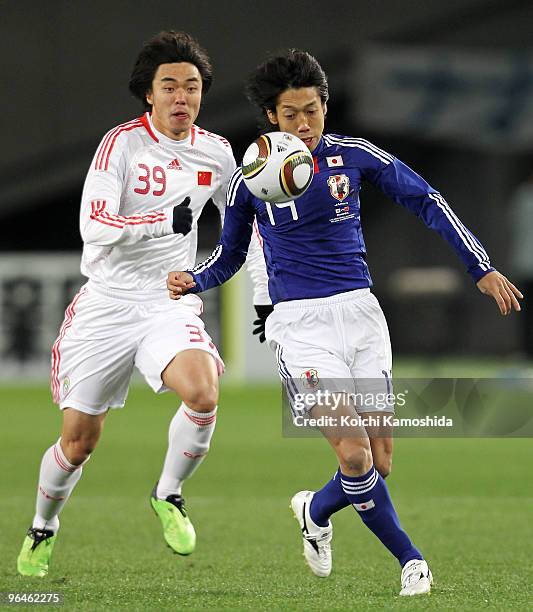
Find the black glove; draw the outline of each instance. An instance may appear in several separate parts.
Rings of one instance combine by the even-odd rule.
[[[193,218],[193,213],[189,207],[190,201],[190,197],[186,197],[180,204],[175,206],[173,210],[173,220],[172,225],[174,233],[186,235],[191,231]]]
[[[266,339],[265,332],[265,328],[266,320],[271,313],[272,313],[274,308],[273,305],[255,305],[254,307],[256,311],[258,317],[253,323],[254,326],[253,335],[259,334],[259,342],[264,343]]]

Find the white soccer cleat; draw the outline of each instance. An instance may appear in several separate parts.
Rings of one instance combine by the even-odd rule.
[[[400,592],[400,596],[411,596],[425,594],[429,594],[433,580],[431,572],[425,560],[414,559],[406,563],[402,570],[401,579],[401,584],[402,588]]]
[[[291,500],[290,505],[299,524],[302,532],[303,540],[304,556],[308,565],[313,573],[319,577],[326,577],[330,575],[332,567],[331,543],[333,528],[330,520],[327,527],[322,527],[315,524],[310,517],[309,510],[312,499],[314,495],[314,491],[299,491]]]

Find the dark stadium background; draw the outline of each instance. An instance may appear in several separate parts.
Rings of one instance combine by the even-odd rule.
[[[520,0],[395,1],[389,0],[327,3],[297,0],[281,4],[200,0],[195,2],[160,1],[153,3],[96,0],[84,2],[55,1],[50,3],[1,1],[0,65],[3,77],[2,146],[0,193],[1,251],[79,251],[81,245],[78,229],[78,206],[84,175],[100,138],[111,127],[137,115],[141,109],[126,89],[131,65],[142,42],[163,28],[177,28],[193,33],[208,50],[214,63],[215,81],[197,123],[230,139],[238,160],[256,132],[255,114],[241,92],[244,77],[267,53],[290,46],[306,48],[318,57],[329,75],[331,95],[326,129],[367,138],[405,161],[442,191],[456,212],[484,243],[496,267],[509,274],[509,229],[506,215],[509,193],[530,169],[531,150],[509,151],[504,147],[487,150],[410,135],[391,135],[359,124],[356,113],[360,91],[353,77],[364,49],[372,43],[442,48],[514,51],[521,53],[531,47],[532,3]],[[394,345],[399,352],[434,352],[512,354],[518,345],[517,319],[501,320],[495,307],[478,294],[448,246],[409,215],[368,187],[362,195],[363,224],[376,293],[382,300],[391,325]],[[460,272],[462,290],[446,299],[427,297],[416,299],[398,297],[390,285],[391,273],[402,266],[445,265]],[[212,206],[205,210],[199,246],[210,250],[217,238],[217,214]],[[400,324],[406,315],[417,322],[417,330]]]
[[[531,439],[515,427],[516,407],[530,406],[532,364],[520,356],[520,315],[501,318],[495,304],[479,293],[447,244],[408,213],[368,187],[362,195],[363,225],[375,287],[392,330],[395,378],[430,379],[428,401],[413,405],[438,413],[450,379],[475,389],[480,377],[493,377],[498,392],[489,404],[472,402],[450,438],[436,438],[432,431],[411,439],[396,428],[394,466],[387,482],[404,527],[427,557],[436,580],[430,598],[400,601],[398,566],[349,507],[334,516],[334,571],[328,580],[316,579],[303,564],[300,532],[287,506],[295,491],[323,486],[337,467],[325,440],[287,437],[282,426],[279,384],[273,354],[251,336],[252,307],[243,297],[246,275],[224,287],[221,300],[205,298],[205,318],[222,312],[223,328],[232,332],[234,354],[220,342],[228,370],[222,381],[217,429],[208,458],[186,486],[187,506],[198,533],[198,550],[188,558],[167,551],[148,499],[165,455],[168,426],[179,401],[173,393],[155,396],[145,383],[132,385],[126,407],[108,416],[105,432],[61,518],[61,529],[48,577],[39,582],[16,575],[16,558],[33,513],[38,470],[43,453],[57,438],[62,418],[49,393],[49,353],[66,305],[79,285],[79,199],[85,174],[102,135],[141,111],[126,89],[131,66],[142,42],[164,28],[182,29],[196,36],[212,56],[216,78],[197,123],[230,139],[238,160],[256,133],[255,115],[242,94],[244,76],[270,52],[287,47],[303,47],[317,56],[329,75],[331,95],[326,130],[367,138],[405,161],[437,187],[487,248],[495,265],[510,276],[510,194],[533,168],[533,141],[510,147],[504,142],[480,143],[484,133],[445,139],[423,131],[381,129],[362,119],[365,100],[360,71],[371,49],[411,49],[413,63],[427,55],[476,54],[486,68],[501,57],[519,69],[506,94],[512,104],[504,121],[530,116],[515,137],[533,133],[533,3],[529,0],[289,0],[277,3],[236,0],[49,0],[0,0],[0,69],[2,89],[0,187],[0,609],[6,609],[2,592],[59,592],[66,610],[316,610],[531,610],[532,543],[533,539],[531,472],[533,453]],[[211,249],[218,236],[217,212],[208,206],[202,220],[200,248]],[[450,84],[437,69],[429,85],[431,103],[438,107]],[[430,267],[425,276],[404,276]],[[451,277],[453,290],[442,292]],[[480,437],[468,436],[479,425]],[[442,277],[433,267],[446,267]]]

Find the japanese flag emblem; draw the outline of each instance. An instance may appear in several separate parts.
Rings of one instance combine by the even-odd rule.
[[[375,503],[373,499],[371,499],[367,501],[362,503],[353,503],[354,508],[359,512],[369,510],[375,507]]]
[[[326,159],[328,167],[339,167],[344,165],[343,160],[341,155],[336,156],[326,157]]]

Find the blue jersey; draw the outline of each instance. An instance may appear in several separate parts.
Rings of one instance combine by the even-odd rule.
[[[225,282],[235,274],[245,261],[255,219],[262,239],[269,282],[269,293],[273,303],[290,300],[324,297],[371,286],[372,282],[366,261],[366,250],[361,226],[359,193],[364,180],[376,186],[387,196],[413,213],[451,244],[475,282],[492,270],[487,253],[481,244],[456,216],[442,196],[414,171],[390,154],[362,139],[326,133],[313,153],[315,161],[315,173],[308,190],[295,201],[282,204],[269,204],[252,195],[246,186],[239,167],[234,173],[228,188],[225,219],[220,241],[209,258],[194,268],[192,272],[196,285],[192,292],[201,292]]]

